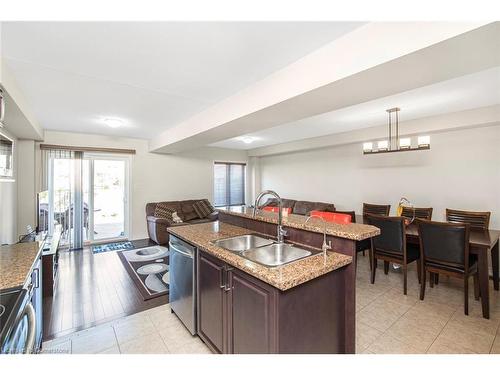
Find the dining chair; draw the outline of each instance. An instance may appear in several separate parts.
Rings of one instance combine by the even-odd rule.
[[[426,275],[427,271],[431,273],[431,284],[432,282],[432,274],[443,274],[454,277],[462,278],[464,281],[464,313],[468,316],[468,281],[470,276],[473,275],[474,287],[474,296],[477,301],[479,298],[479,281],[478,274],[477,259],[469,254],[470,223],[444,223],[421,219],[417,219],[417,223],[420,243],[420,256],[422,264],[421,271],[421,281],[420,300],[424,300],[425,294]]]
[[[368,214],[373,214],[377,215],[388,216],[390,211],[390,205],[383,205],[373,204],[363,203],[363,216],[365,216]]]
[[[401,216],[413,220],[418,219],[418,218],[430,220],[432,219],[433,208],[431,207],[426,208],[410,207],[405,207],[405,205],[402,209]],[[433,283],[439,284],[439,278],[438,274],[430,274],[430,278],[432,281],[431,286],[433,286]]]
[[[416,219],[418,218],[430,220],[432,219],[432,215],[433,209],[432,207],[427,208],[409,207],[403,207],[402,209],[401,216],[411,219]]]
[[[388,216],[390,211],[390,205],[379,205],[375,204],[363,203],[363,217],[365,217],[369,214],[373,214],[377,215]],[[357,246],[357,252],[363,251],[363,256],[365,256],[365,250],[369,250],[371,245],[369,240],[360,242],[360,246]],[[371,260],[370,262],[370,268],[371,266]]]
[[[403,217],[398,216],[394,217],[367,214],[367,221],[380,229],[381,234],[371,238],[370,258],[371,264],[371,283],[374,284],[376,272],[376,263],[378,259],[384,260],[384,273],[388,274],[390,263],[400,264],[403,270],[404,284],[403,288],[405,296],[407,293],[407,272],[408,264],[417,260],[418,277],[420,282],[420,253],[417,246],[406,243],[406,229]]]
[[[451,223],[466,223],[470,224],[470,228],[473,229],[487,230],[489,227],[491,212],[467,211],[451,209],[446,208],[446,220]]]

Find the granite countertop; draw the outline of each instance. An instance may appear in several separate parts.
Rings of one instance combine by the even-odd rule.
[[[325,274],[345,266],[352,262],[352,257],[338,253],[334,251],[328,251],[326,257],[321,253],[278,267],[271,268],[260,265],[244,258],[232,252],[216,246],[211,243],[211,241],[255,232],[250,230],[222,222],[218,221],[214,222],[167,228],[168,232],[200,248],[208,253],[245,272],[283,291],[294,287]]]
[[[27,278],[30,273],[35,262],[42,250],[43,242],[36,241],[32,242],[20,243],[17,244],[1,246],[0,249],[0,290],[24,285]]]
[[[326,233],[333,236],[359,241],[367,239],[376,236],[380,234],[380,229],[374,226],[370,225],[354,223],[348,224],[338,224],[326,222]],[[283,217],[282,225],[286,227],[290,227],[309,231],[323,233],[325,224],[322,219],[312,218],[306,225],[307,216],[291,214]],[[260,221],[276,224],[278,223],[278,214],[276,213],[260,210],[258,210],[255,218],[252,217],[253,209],[248,207],[230,207],[226,208],[218,208],[219,211],[227,214],[249,218]]]

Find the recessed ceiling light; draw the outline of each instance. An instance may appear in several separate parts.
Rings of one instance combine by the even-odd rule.
[[[245,137],[239,137],[238,139],[246,144],[250,144],[256,140],[258,138],[247,136],[243,136]]]
[[[109,118],[105,118],[103,121],[106,125],[112,128],[116,128],[120,127],[123,123],[123,121],[119,119]]]

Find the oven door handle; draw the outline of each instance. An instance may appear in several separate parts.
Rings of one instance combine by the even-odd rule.
[[[24,354],[31,354],[34,352],[36,337],[36,314],[32,303],[28,303],[25,308],[24,312],[27,316],[28,320],[28,334],[26,344],[24,351]]]

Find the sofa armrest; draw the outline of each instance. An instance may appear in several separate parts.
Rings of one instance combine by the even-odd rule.
[[[169,226],[171,225],[169,221],[167,219],[163,218],[161,218],[153,216],[147,216],[147,222],[151,222],[157,224],[165,225]]]

